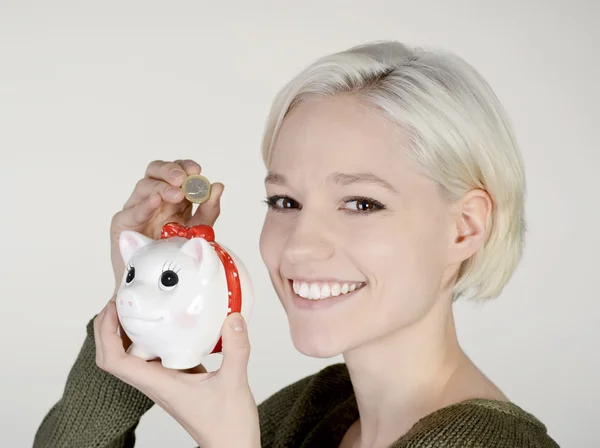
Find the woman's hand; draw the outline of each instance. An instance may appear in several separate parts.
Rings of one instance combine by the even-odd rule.
[[[220,369],[214,372],[207,372],[202,366],[186,371],[165,369],[159,361],[145,361],[127,353],[119,333],[119,325],[114,296],[94,320],[94,332],[96,344],[96,362],[99,367],[141,391],[173,417],[188,432],[201,448],[224,447],[249,448],[260,447],[260,432],[257,406],[248,384],[247,371],[250,349],[247,330],[243,317],[238,313],[232,313],[225,321],[222,332],[223,361]]]
[[[113,216],[110,228],[111,254],[113,270],[115,278],[115,294],[121,284],[124,273],[125,267],[119,248],[119,234],[125,230],[133,230],[153,239],[159,239],[163,225],[172,220],[189,227],[202,224],[213,226],[220,213],[220,200],[224,187],[222,183],[212,183],[210,199],[198,206],[196,213],[192,216],[192,203],[186,199],[181,187],[185,178],[189,175],[201,173],[201,168],[199,164],[191,160],[177,160],[170,162],[155,160],[148,164],[144,177],[136,183],[134,190],[122,209]]]

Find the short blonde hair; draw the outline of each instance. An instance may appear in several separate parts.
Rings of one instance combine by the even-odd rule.
[[[493,206],[488,238],[480,250],[461,264],[452,291],[453,300],[465,295],[478,300],[498,297],[521,260],[526,229],[524,206],[526,190],[523,162],[506,112],[491,88],[473,67],[457,56],[446,51],[415,48],[393,41],[376,41],[325,56],[312,63],[283,87],[274,100],[263,135],[262,154],[265,166],[269,166],[273,143],[286,115],[302,101],[310,97],[349,93],[381,111],[407,131],[410,139],[409,156],[417,168],[436,183],[444,200],[451,202],[459,199],[471,189],[485,189],[492,199]]]

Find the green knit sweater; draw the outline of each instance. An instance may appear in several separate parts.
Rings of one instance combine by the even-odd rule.
[[[135,443],[135,430],[141,417],[153,405],[152,401],[139,391],[96,367],[93,329],[91,320],[86,328],[87,336],[80,352],[68,376],[63,396],[49,411],[43,420],[35,436],[33,448],[120,448],[133,447]],[[347,369],[344,364],[335,364],[284,388],[259,405],[259,416],[263,448],[317,448],[338,447],[347,429],[359,416],[355,397]],[[515,404],[483,399],[474,399],[443,408],[425,417],[415,424],[410,431],[395,442],[390,448],[554,448],[559,446],[552,440],[541,422]]]

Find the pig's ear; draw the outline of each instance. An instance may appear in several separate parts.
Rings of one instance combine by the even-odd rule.
[[[210,277],[215,275],[221,262],[213,248],[204,238],[196,237],[197,238],[192,238],[183,245],[180,249],[182,252],[194,258],[199,265],[199,272],[202,277]]]
[[[119,243],[121,255],[123,259],[125,264],[127,264],[131,258],[134,253],[141,248],[153,242],[154,240],[140,233],[130,230],[126,230],[121,232],[119,236]]]

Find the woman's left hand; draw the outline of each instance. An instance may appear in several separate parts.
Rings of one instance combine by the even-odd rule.
[[[123,340],[119,334],[119,323],[114,296],[94,320],[94,332],[96,344],[96,362],[99,367],[139,390],[151,399],[173,417],[191,436],[203,448],[234,446],[251,448],[260,447],[260,432],[257,406],[248,383],[247,371],[250,349],[247,328],[241,314],[233,313],[226,318],[222,333],[223,362],[216,372],[207,372],[202,365],[184,372],[165,368],[159,361],[145,361],[126,352]]]

